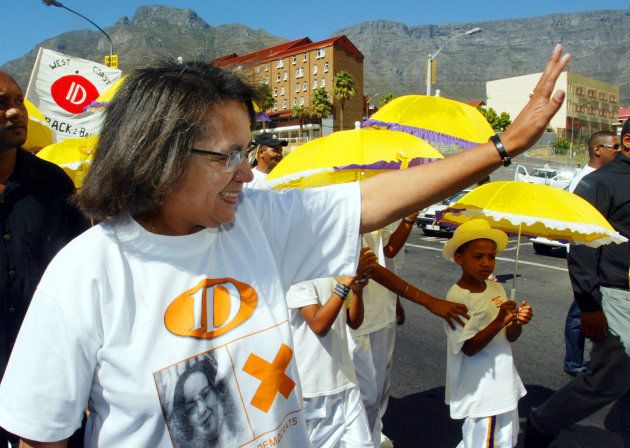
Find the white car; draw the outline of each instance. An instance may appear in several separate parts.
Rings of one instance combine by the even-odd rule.
[[[515,172],[514,179],[516,181],[521,181],[531,183],[547,185],[562,189],[568,187],[576,173],[575,171],[567,170],[562,170],[551,168],[535,168],[530,172],[528,172],[527,168],[521,165],[517,165]]]
[[[533,243],[533,248],[536,254],[547,255],[551,254],[551,253],[554,248],[563,248],[566,254],[569,249],[569,245],[570,244],[552,240],[542,237],[536,237],[529,240]]]
[[[435,222],[437,212],[445,209],[459,200],[459,199],[472,190],[470,189],[466,189],[450,197],[445,199],[439,203],[430,206],[422,210],[418,215],[416,222],[425,235],[433,235],[441,233],[445,233],[452,234],[454,230],[444,224]]]

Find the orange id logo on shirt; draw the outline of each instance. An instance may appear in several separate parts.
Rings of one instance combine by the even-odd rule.
[[[165,325],[172,333],[182,336],[211,339],[227,333],[247,320],[255,311],[258,299],[257,292],[249,285],[230,278],[223,278],[219,279],[205,279],[173,300],[167,309],[164,318]]]

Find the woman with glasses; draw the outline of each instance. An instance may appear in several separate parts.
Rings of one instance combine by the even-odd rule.
[[[309,279],[354,274],[362,232],[372,231],[448,196],[477,181],[535,143],[564,99],[563,92],[552,95],[554,83],[569,59],[557,45],[528,105],[509,129],[489,143],[428,165],[380,175],[363,182],[302,191],[274,192],[242,189],[253,177],[245,158],[251,141],[253,90],[232,73],[200,63],[157,65],[131,73],[108,108],[93,165],[77,200],[85,214],[102,222],[68,244],[51,263],[40,284],[19,335],[0,389],[0,426],[22,437],[27,446],[65,447],[67,438],[79,425],[86,405],[89,409],[85,446],[172,446],[172,437],[161,408],[153,373],[210,350],[225,350],[238,394],[237,408],[248,429],[238,446],[309,446],[285,298],[289,286]],[[467,316],[465,308],[445,302],[441,317]]]

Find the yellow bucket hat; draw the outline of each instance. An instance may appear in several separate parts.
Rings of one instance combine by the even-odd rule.
[[[454,253],[459,247],[468,242],[478,239],[488,239],[494,241],[497,246],[497,253],[502,252],[506,248],[508,241],[508,237],[506,233],[500,230],[491,228],[489,223],[482,219],[472,219],[460,225],[455,231],[452,238],[443,246],[442,253],[445,259],[451,261]]]

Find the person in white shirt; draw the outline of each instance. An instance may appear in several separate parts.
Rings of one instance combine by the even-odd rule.
[[[263,133],[252,143],[256,146],[255,159],[255,163],[252,169],[253,177],[252,181],[245,184],[245,188],[264,189],[268,189],[266,182],[267,177],[271,170],[283,159],[283,149],[288,144],[287,140],[279,139],[268,133]]]
[[[253,177],[246,159],[251,140],[254,90],[232,73],[203,63],[165,62],[131,72],[107,109],[92,166],[77,200],[83,212],[100,223],[73,240],[52,260],[38,287],[22,325],[0,387],[0,426],[21,437],[24,446],[63,448],[89,407],[85,446],[173,446],[169,415],[183,411],[174,404],[174,391],[182,366],[207,354],[217,358],[217,377],[237,407],[237,426],[232,446],[309,446],[285,298],[290,285],[315,278],[355,274],[361,233],[371,232],[450,195],[475,182],[535,143],[565,99],[562,91],[553,93],[554,83],[570,59],[557,44],[527,106],[501,137],[440,161],[395,172],[387,172],[361,182],[310,190],[275,193],[242,188]],[[447,303],[439,314],[448,320],[463,312],[459,305]]]
[[[458,227],[453,236],[443,247],[444,258],[452,260],[462,268],[461,279],[448,291],[447,300],[465,304],[469,310],[470,318],[463,327],[451,328],[444,324],[447,340],[447,364],[445,401],[450,407],[450,416],[455,419],[465,419],[462,429],[463,439],[457,448],[498,447],[511,448],[516,446],[519,428],[518,401],[526,392],[513,362],[510,343],[516,341],[522,332],[522,327],[532,319],[532,308],[524,301],[518,307],[516,302],[507,300],[502,286],[497,282],[491,282],[486,279],[494,270],[496,254],[502,252],[507,245],[508,239],[504,232],[491,228],[487,221],[480,219],[471,219]]]
[[[340,447],[371,448],[373,445],[365,411],[360,398],[360,393],[348,347],[346,327],[358,328],[363,320],[363,288],[367,284],[371,271],[377,263],[375,253],[370,248],[362,248],[356,275],[352,277],[326,278],[307,281],[292,286],[287,293],[291,329],[295,346],[296,359],[302,387],[306,425],[313,448],[329,448]]]
[[[581,327],[581,312],[575,300],[573,300],[567,314],[565,322],[565,344],[564,371],[573,376],[581,373],[586,370],[586,364],[584,360],[584,349],[585,339]],[[592,172],[613,161],[616,154],[620,151],[621,145],[619,137],[613,132],[609,131],[600,131],[593,134],[590,138],[588,144],[588,149],[589,161],[572,180],[568,188],[569,192],[573,192],[583,177]]]

